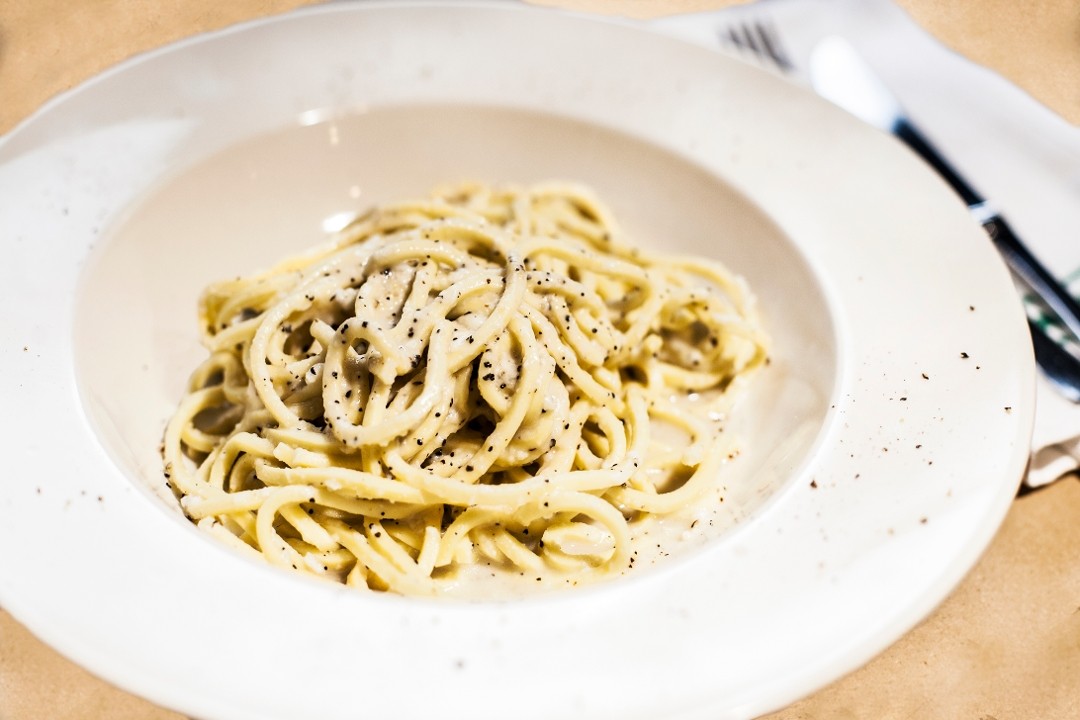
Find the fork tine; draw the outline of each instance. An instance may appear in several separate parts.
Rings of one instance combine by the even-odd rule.
[[[784,49],[778,33],[773,25],[768,20],[755,20],[748,22],[735,23],[722,30],[718,30],[718,36],[721,41],[738,50],[754,56],[762,67],[771,66],[784,74],[794,70],[794,65]]]
[[[762,55],[762,49],[759,45],[758,39],[753,25],[748,25],[744,24],[739,26],[743,40],[743,46],[758,55]]]
[[[743,28],[734,26],[727,27],[726,39],[732,46],[738,49],[748,49],[743,34],[739,31]],[[722,34],[721,39],[725,39]]]
[[[753,24],[763,50],[773,61],[780,68],[786,72],[791,70],[795,67],[781,45],[777,30],[771,23],[759,20]]]

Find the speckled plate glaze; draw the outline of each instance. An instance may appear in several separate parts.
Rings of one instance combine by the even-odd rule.
[[[1006,271],[984,235],[941,183],[897,144],[809,94],[735,60],[630,26],[504,4],[370,3],[318,7],[201,37],[134,59],[52,102],[0,141],[0,233],[9,257],[0,270],[7,297],[0,307],[5,392],[0,417],[8,462],[0,489],[0,603],[38,636],[87,668],[123,688],[203,720],[387,717],[558,718],[746,718],[783,706],[862,664],[923,618],[969,570],[998,528],[1025,467],[1034,406],[1033,364],[1024,319]],[[201,285],[311,243],[341,214],[459,177],[528,181],[554,175],[592,183],[647,245],[720,257],[752,282],[774,340],[773,360],[733,422],[746,448],[723,479],[730,492],[713,539],[616,582],[516,601],[444,602],[359,593],[301,578],[236,556],[202,535],[179,515],[166,493],[156,455],[161,429],[199,353],[193,307]]]

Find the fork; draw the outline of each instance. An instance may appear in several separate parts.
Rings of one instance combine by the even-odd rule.
[[[739,25],[733,25],[723,32],[718,33],[721,41],[726,41],[740,50],[749,52],[761,59],[768,59],[777,69],[784,73],[795,71],[795,65],[784,50],[779,34],[772,25],[759,21],[752,23],[743,23]]]
[[[1080,313],[1075,300],[1024,246],[999,217],[980,220],[1018,278],[1053,310],[1059,320],[1080,340],[1076,328],[1080,327]],[[718,32],[720,41],[757,60],[757,66],[789,76],[797,70],[772,23],[756,20],[739,23]],[[1080,360],[1047,335],[1044,328],[1029,318],[1028,323],[1036,360],[1045,375],[1062,395],[1073,402],[1080,402]],[[897,103],[895,121],[883,128],[906,144],[939,173],[973,210],[987,206],[986,202],[965,182],[901,112]]]
[[[742,51],[751,53],[760,60],[765,60],[771,62],[775,69],[784,74],[792,73],[796,68],[781,44],[779,36],[774,26],[763,21],[755,21],[730,26],[724,31],[718,32],[719,39]]]

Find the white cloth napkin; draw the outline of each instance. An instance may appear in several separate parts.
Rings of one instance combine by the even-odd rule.
[[[723,38],[730,26],[746,20],[765,19],[773,24],[796,67],[805,69],[810,50],[824,36],[834,34],[846,37],[863,55],[900,100],[914,120],[967,179],[998,208],[1035,255],[1059,278],[1072,278],[1074,294],[1080,292],[1080,131],[1000,76],[960,56],[923,31],[905,12],[888,0],[765,0],[719,11],[662,18],[653,22],[657,29],[710,47],[732,48]],[[1036,420],[1027,485],[1047,484],[1080,467],[1080,405],[1064,400],[1041,375],[1038,381]],[[1037,319],[1040,310],[1029,303],[1029,315]],[[797,70],[791,79],[806,82],[806,77]]]

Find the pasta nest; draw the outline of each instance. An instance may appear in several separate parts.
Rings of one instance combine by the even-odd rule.
[[[463,184],[437,191],[428,199],[375,208],[357,219],[329,243],[257,275],[212,284],[199,301],[202,340],[211,355],[192,375],[187,394],[165,432],[165,473],[188,518],[239,548],[259,553],[273,563],[355,586],[428,596],[459,582],[500,574],[571,586],[586,579],[624,572],[634,564],[633,528],[642,518],[667,514],[698,501],[733,453],[721,447],[724,420],[744,380],[766,360],[767,342],[745,284],[716,262],[644,253],[628,244],[608,211],[586,187],[551,183],[524,188]]]

